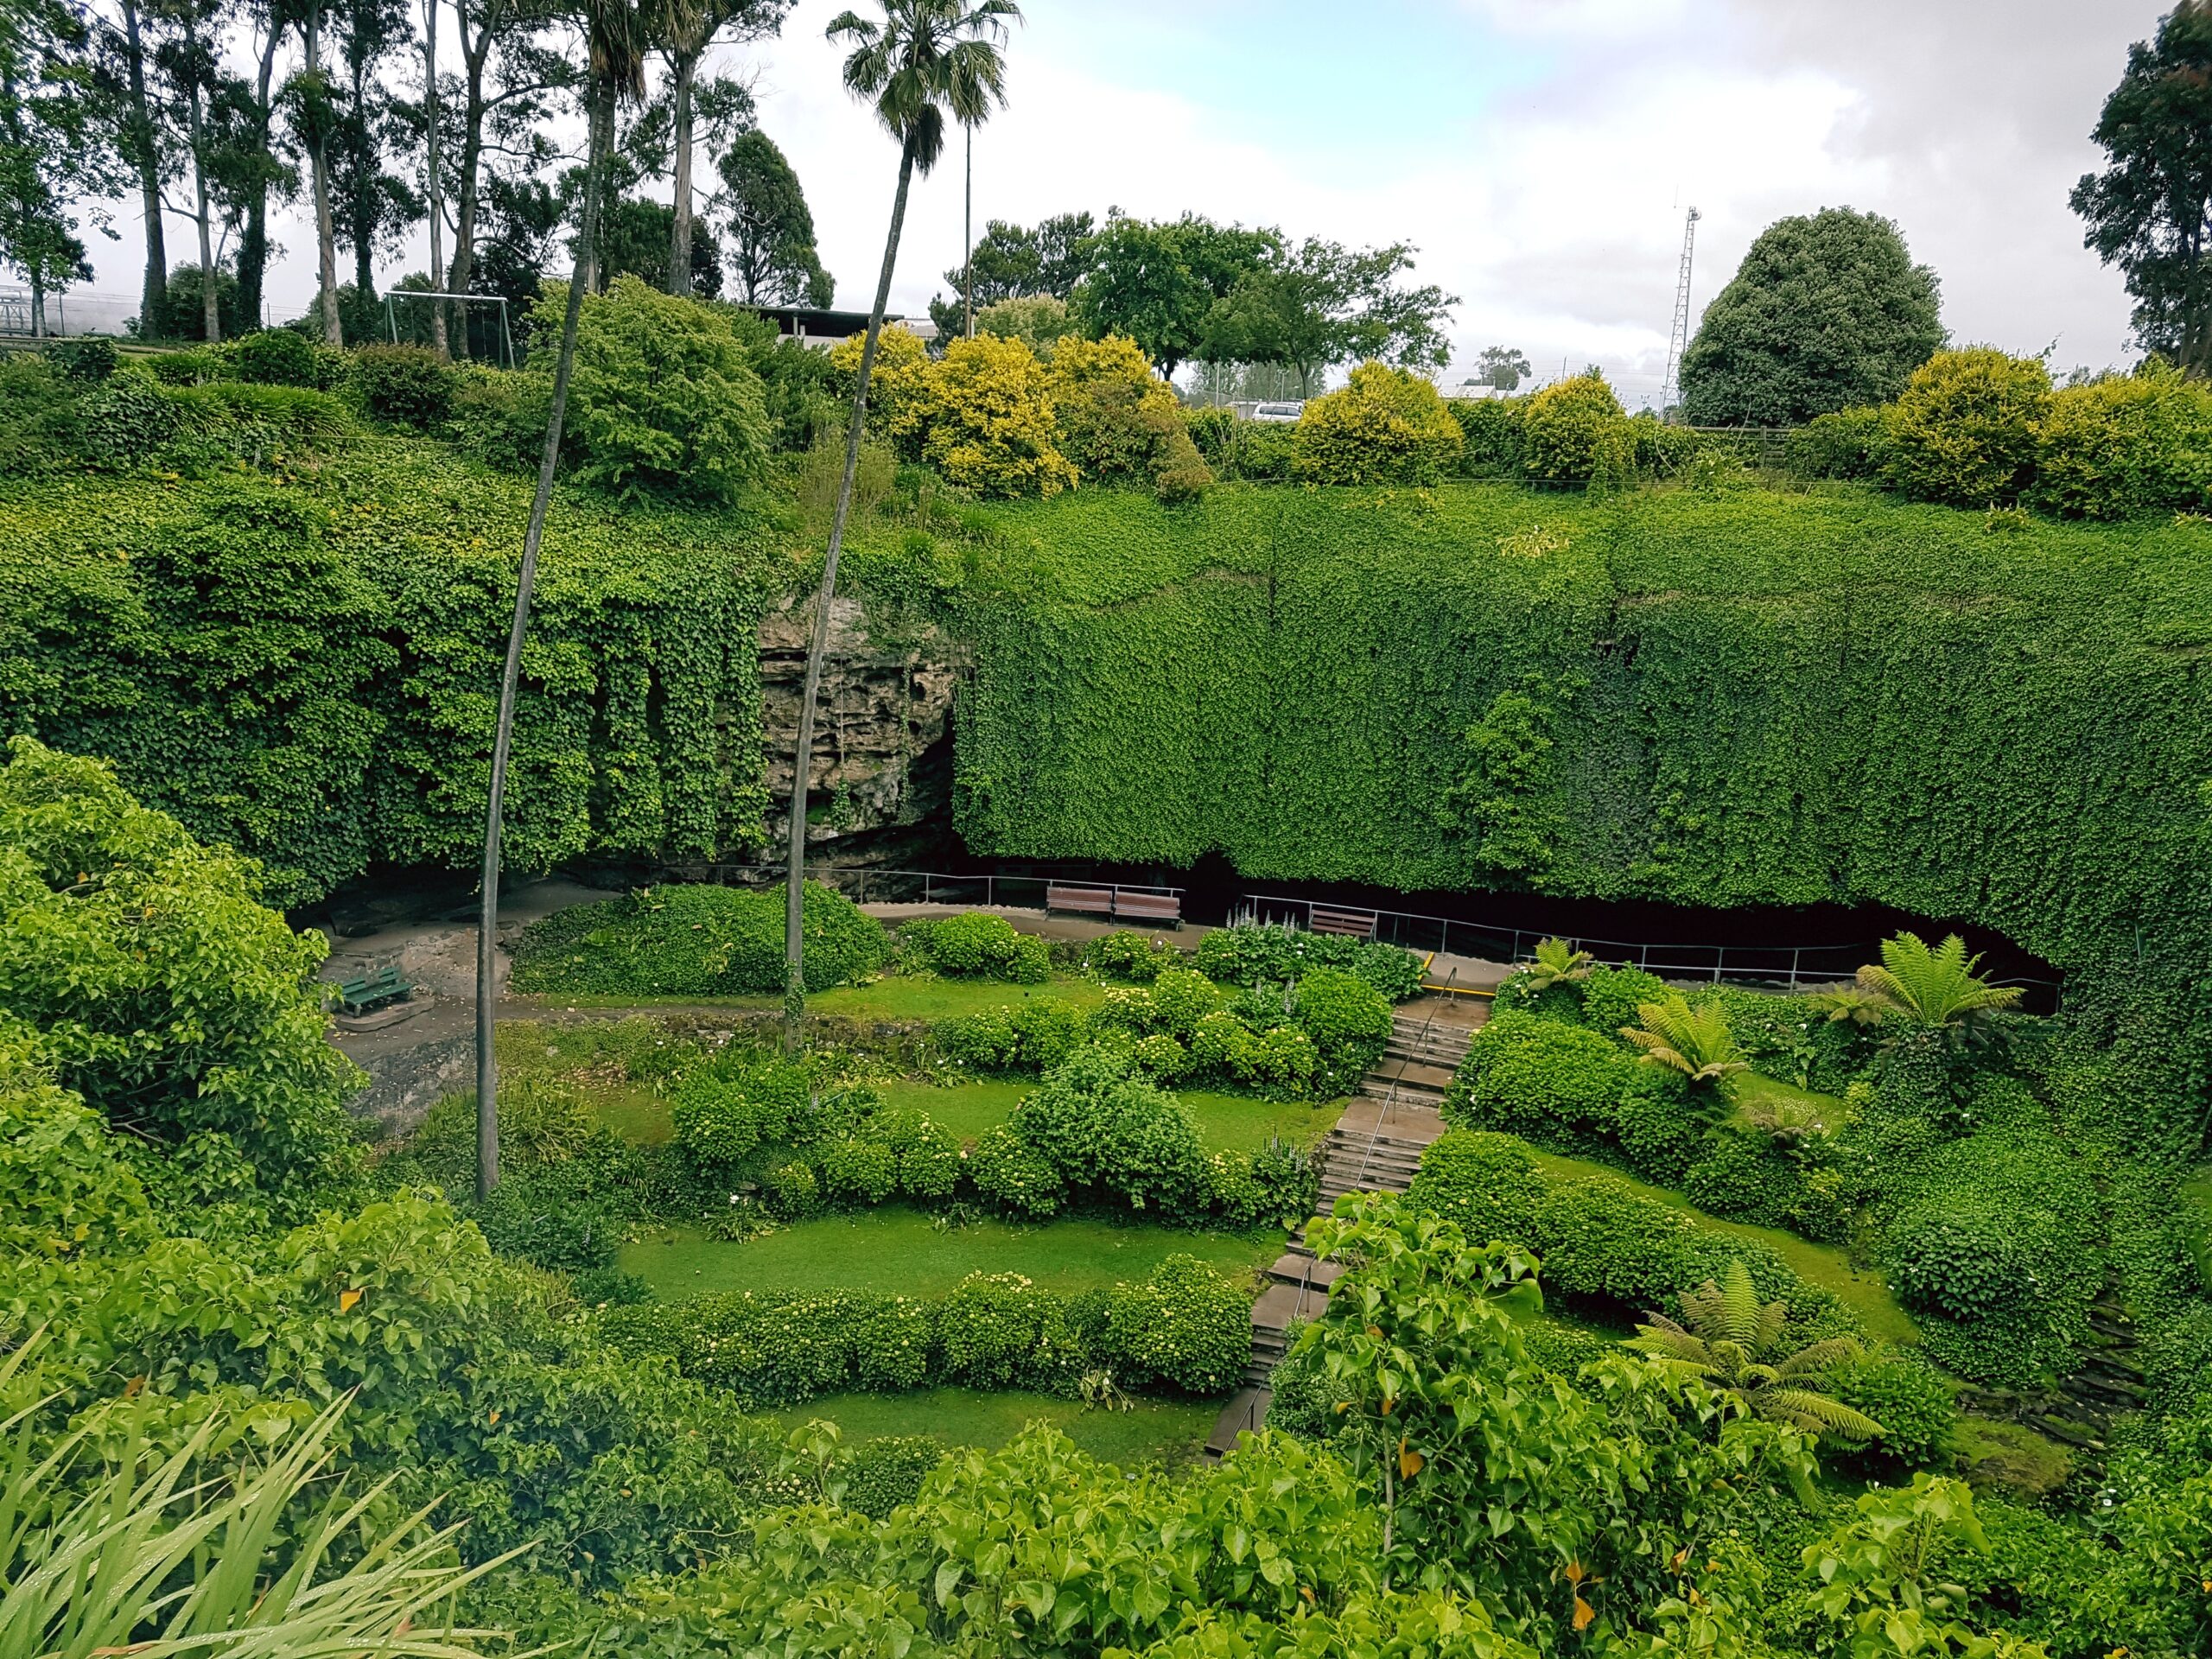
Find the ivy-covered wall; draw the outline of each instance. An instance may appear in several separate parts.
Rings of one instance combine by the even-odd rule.
[[[2141,957],[2191,971],[2211,967],[2212,527],[2012,527],[1955,509],[1906,507],[1867,493],[1645,493],[1605,500],[1476,485],[1433,492],[1227,488],[1184,508],[1096,493],[1001,511],[999,544],[964,600],[979,665],[957,710],[957,827],[979,853],[1180,863],[1218,849],[1247,877],[1357,880],[1410,889],[1503,887],[1710,906],[1867,900],[1986,924],[2069,969]]]
[[[264,861],[272,902],[312,900],[376,862],[472,867],[478,855],[498,686],[530,485],[448,459],[428,446],[389,441],[314,473],[178,480],[86,478],[11,485],[0,491],[0,733],[29,732],[57,747],[112,758],[127,787],[207,838],[231,842]],[[757,631],[770,571],[770,531],[748,513],[616,509],[600,498],[563,491],[549,523],[518,709],[505,845],[511,868],[531,871],[586,852],[646,858],[709,855],[759,840],[764,811]]]

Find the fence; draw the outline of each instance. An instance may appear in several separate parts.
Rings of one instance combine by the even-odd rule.
[[[1686,427],[1704,440],[1707,447],[1726,449],[1745,464],[1762,470],[1778,471],[1785,465],[1787,439],[1795,427]]]
[[[1875,944],[1758,946],[1634,943],[1566,936],[1554,931],[1503,928],[1440,917],[1377,909],[1376,938],[1407,949],[1510,963],[1531,958],[1538,941],[1560,936],[1605,964],[1636,967],[1664,977],[1756,981],[1797,987],[1850,978],[1860,964],[1878,958]],[[1274,895],[1246,894],[1242,905],[1251,919],[1309,925],[1315,901]],[[1351,908],[1333,902],[1327,908]]]
[[[834,885],[856,903],[962,904],[985,907],[1045,909],[1047,887],[1076,885],[1097,887],[1119,894],[1181,898],[1185,890],[1177,887],[1092,882],[1064,876],[982,874],[962,875],[937,872],[862,868],[828,869],[814,871],[815,878]]]

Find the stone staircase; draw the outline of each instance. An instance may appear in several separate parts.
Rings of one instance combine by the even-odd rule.
[[[2141,1408],[2151,1393],[2144,1372],[2136,1362],[2139,1339],[2135,1324],[2116,1300],[2114,1288],[2109,1286],[2088,1310],[2087,1341],[2074,1370],[2048,1389],[2023,1390],[1968,1389],[1960,1392],[1960,1405],[1977,1414],[2018,1422],[2069,1446],[2080,1468],[2094,1474],[2102,1472],[2113,1426],[2118,1418]]]
[[[1421,1154],[1445,1130],[1440,1110],[1444,1093],[1487,1008],[1398,1011],[1385,1053],[1367,1073],[1320,1151],[1319,1210],[1325,1214],[1349,1192],[1405,1192],[1418,1167]],[[1252,1348],[1243,1388],[1225,1409],[1207,1444],[1207,1455],[1217,1459],[1234,1447],[1237,1433],[1262,1426],[1270,1395],[1268,1379],[1287,1350],[1292,1325],[1318,1315],[1341,1268],[1315,1257],[1300,1227],[1271,1268],[1252,1313]],[[1458,1014],[1447,1023],[1440,1014]]]

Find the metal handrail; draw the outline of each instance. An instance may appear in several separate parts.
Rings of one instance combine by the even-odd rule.
[[[1186,891],[1182,887],[1083,880],[1075,878],[1040,875],[963,874],[944,872],[874,868],[871,867],[831,868],[817,870],[817,877],[843,888],[848,883],[859,888],[854,902],[867,903],[868,883],[873,877],[923,881],[923,904],[937,902],[934,893],[936,886],[971,889],[979,885],[984,889],[983,907],[998,907],[998,889],[1007,884],[1036,888],[1041,902],[1043,890],[1054,886],[1086,886],[1106,889],[1114,893],[1180,899]]]

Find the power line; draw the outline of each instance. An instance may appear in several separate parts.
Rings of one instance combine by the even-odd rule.
[[[1660,401],[1662,415],[1680,402],[1678,375],[1688,340],[1691,288],[1695,226],[1700,217],[1700,210],[1693,205],[1687,211],[1677,286],[1670,328],[1667,364],[1661,387]]]

